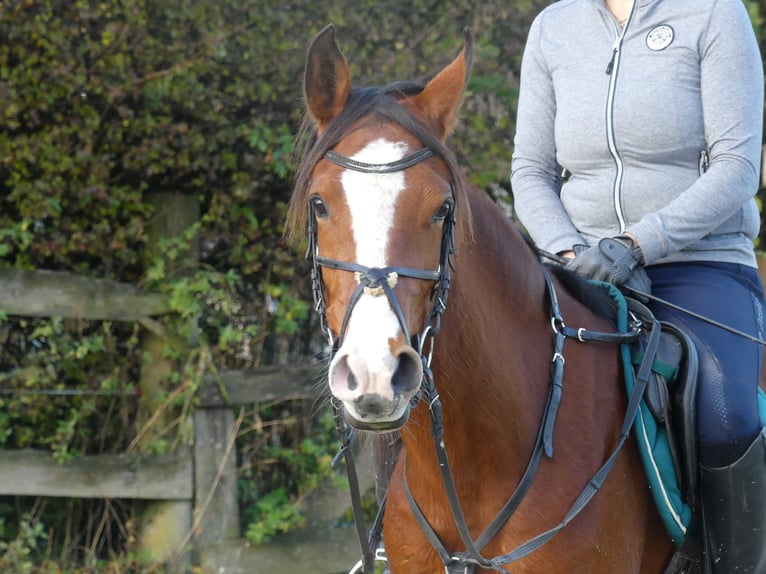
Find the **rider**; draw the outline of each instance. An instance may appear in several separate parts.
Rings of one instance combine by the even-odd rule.
[[[764,335],[764,294],[753,247],[761,222],[754,197],[759,185],[764,101],[762,61],[750,21],[742,0],[563,0],[546,7],[532,24],[524,53],[512,169],[515,212],[540,248],[570,258],[567,268],[591,277],[638,289],[762,339]],[[700,481],[707,552],[713,573],[766,573],[766,437],[757,408],[757,390],[763,350],[758,344],[654,302],[649,306],[658,319],[674,323],[688,332],[699,350],[698,440],[702,467]]]

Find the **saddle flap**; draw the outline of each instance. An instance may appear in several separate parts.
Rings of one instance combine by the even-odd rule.
[[[673,385],[672,398],[672,408],[673,414],[670,422],[675,430],[675,434],[680,440],[680,448],[683,460],[687,501],[692,508],[697,508],[698,492],[697,404],[697,387],[699,364],[697,349],[688,335],[674,324],[666,322],[661,322],[663,333],[668,333],[675,337],[680,344],[683,350],[682,360],[679,364],[679,372]]]
[[[652,369],[654,376],[650,377],[644,397],[645,402],[658,424],[666,430],[675,473],[683,494],[690,507],[696,508],[698,497],[697,417],[696,410],[698,359],[697,350],[688,335],[672,323],[660,322],[662,330],[659,347],[652,362]],[[640,340],[632,348],[632,360],[635,366],[641,363],[646,340]],[[638,311],[634,305],[633,312]]]
[[[660,336],[660,342],[653,363],[652,370],[655,376],[646,389],[645,400],[658,422],[664,423],[667,419],[669,412],[672,407],[667,384],[673,383],[677,378],[680,366],[684,357],[684,349],[680,340],[672,334],[663,330]]]

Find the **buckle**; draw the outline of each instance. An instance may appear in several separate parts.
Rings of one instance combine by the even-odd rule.
[[[387,559],[384,546],[380,544],[376,549],[374,553],[374,562],[385,562],[387,565]],[[363,559],[361,559],[351,569],[348,574],[356,574],[363,573],[362,569],[364,565]]]

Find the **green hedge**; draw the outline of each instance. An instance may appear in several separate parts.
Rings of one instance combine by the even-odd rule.
[[[459,53],[464,26],[471,26],[476,39],[476,62],[460,126],[451,141],[474,181],[499,197],[506,197],[521,54],[528,24],[546,1],[532,0],[451,3],[425,0],[294,2],[281,3],[252,0],[9,0],[0,3],[0,266],[66,270],[142,284],[169,294],[181,320],[164,319],[164,326],[174,332],[194,317],[201,329],[182,334],[199,342],[198,347],[173,352],[182,369],[167,381],[167,393],[213,363],[219,368],[240,368],[308,360],[325,351],[309,309],[307,269],[300,255],[282,245],[282,224],[291,186],[293,139],[302,113],[301,84],[306,46],[315,33],[332,21],[336,26],[339,44],[349,60],[357,84],[382,84],[401,79],[425,80]],[[135,386],[143,365],[141,341],[147,333],[140,325],[5,317],[0,312],[0,388],[31,389],[69,388],[126,391]],[[255,407],[243,427],[256,428],[263,419],[299,421],[248,434],[242,440],[242,491],[248,530],[258,540],[299,520],[274,501],[290,501],[327,469],[326,419],[309,422],[305,403]],[[37,447],[52,449],[63,459],[83,452],[123,451],[147,416],[133,397],[42,399],[33,394],[0,395],[0,448]],[[127,554],[131,508],[123,509],[107,540],[79,540],[75,551],[64,534],[75,516],[86,524],[103,513],[103,507],[80,504],[78,512],[59,506],[33,520],[21,520],[37,503],[0,500],[0,552],[32,568],[48,546],[62,568],[76,569],[83,558],[104,562]],[[152,196],[159,193],[191,194],[199,200],[201,219],[185,236],[151,247],[150,228],[156,214]],[[189,393],[173,404],[179,418],[188,413]],[[763,9],[758,2],[747,2],[756,23]],[[279,518],[271,528],[256,503]],[[171,447],[157,441],[154,451]]]

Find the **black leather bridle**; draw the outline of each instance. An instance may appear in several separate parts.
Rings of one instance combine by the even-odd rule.
[[[595,341],[619,344],[635,341],[646,327],[634,321],[627,332],[605,333],[567,327],[560,310],[554,284],[547,269],[541,265],[549,297],[550,323],[554,334],[553,357],[551,363],[551,383],[544,413],[527,467],[514,491],[497,515],[476,539],[471,536],[459,499],[445,446],[442,407],[430,366],[433,350],[433,339],[439,332],[442,314],[446,308],[452,265],[451,256],[455,253],[454,236],[456,197],[452,185],[452,208],[444,222],[439,269],[432,270],[393,266],[373,268],[356,263],[331,259],[318,255],[316,217],[312,202],[308,199],[308,256],[312,261],[312,288],[316,311],[320,314],[321,327],[330,341],[334,355],[342,343],[352,311],[366,289],[382,289],[391,304],[407,340],[411,341],[401,307],[389,282],[393,274],[434,282],[433,303],[423,329],[417,336],[416,346],[423,365],[423,378],[415,400],[426,399],[431,419],[431,430],[443,483],[455,525],[467,551],[455,553],[447,549],[419,507],[410,489],[404,472],[404,486],[409,505],[424,534],[444,564],[446,574],[471,574],[477,566],[499,572],[510,572],[503,567],[528,555],[544,545],[578,515],[599,490],[612,468],[634,422],[651,370],[651,360],[645,359],[638,370],[617,444],[612,453],[582,491],[559,524],[531,539],[510,552],[491,559],[486,558],[480,553],[508,521],[529,490],[543,454],[553,457],[553,432],[563,389],[564,358],[563,351],[565,339],[571,338],[581,342]],[[333,398],[334,418],[343,443],[333,463],[341,457],[345,459],[349,481],[354,519],[362,551],[362,561],[351,571],[372,574],[375,560],[386,560],[378,547],[381,540],[385,497],[369,533],[365,528],[358,478],[350,446],[355,431],[344,422],[341,405]],[[338,335],[335,339],[326,322],[326,309],[321,272],[322,267],[355,273],[358,283],[350,298]],[[323,157],[344,168],[364,173],[392,173],[404,170],[434,155],[430,148],[423,148],[395,162],[380,164],[359,162],[330,150]],[[661,329],[656,321],[649,329],[645,358],[654,357]],[[430,338],[430,346],[426,353],[426,342]]]
[[[390,283],[394,275],[434,282],[433,302],[422,332],[418,336],[416,344],[424,364],[427,358],[423,355],[426,339],[434,337],[438,333],[441,322],[441,315],[446,308],[452,268],[451,257],[455,251],[454,236],[456,199],[452,188],[452,206],[443,223],[439,266],[436,270],[411,268],[399,266],[368,267],[355,262],[342,261],[318,255],[316,217],[312,201],[308,198],[308,244],[307,255],[312,261],[312,291],[316,310],[320,315],[322,329],[330,341],[334,354],[342,343],[353,310],[363,293],[372,289],[382,289],[389,301],[407,341],[413,343],[401,307]],[[326,324],[326,309],[321,272],[322,267],[355,273],[358,284],[350,298],[337,339]],[[324,158],[344,168],[363,173],[385,174],[402,171],[436,155],[430,148],[423,148],[394,162],[378,164],[360,162],[330,150],[325,153]]]

